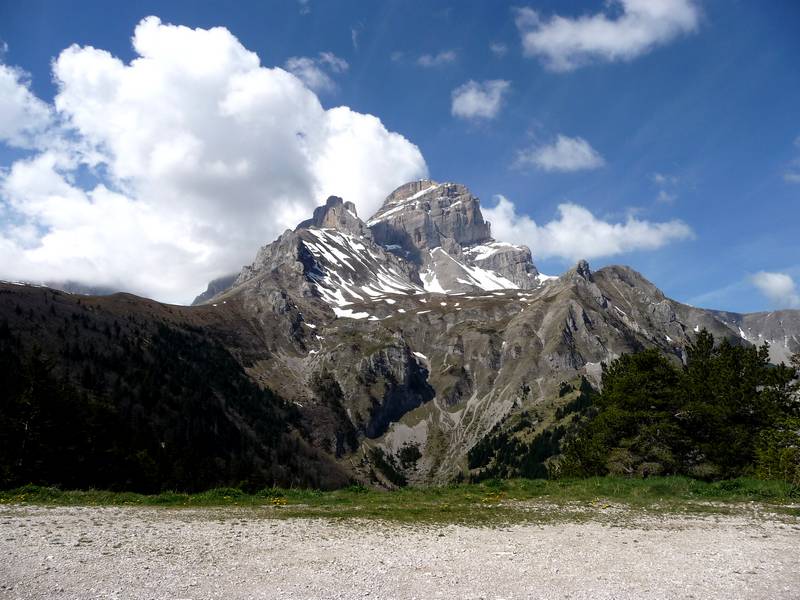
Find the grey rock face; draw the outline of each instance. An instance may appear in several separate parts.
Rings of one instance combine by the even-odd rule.
[[[300,235],[288,229],[275,241],[260,248],[252,264],[243,268],[234,281],[233,287],[240,285],[260,274],[271,272],[285,265],[299,273],[302,273],[302,262],[300,258]]]
[[[364,345],[337,348],[324,356],[328,369],[334,374],[340,385],[355,428],[368,438],[376,438],[384,434],[390,426],[409,412],[433,399],[435,391],[430,384],[427,369],[412,353],[406,342],[398,337],[384,339],[382,331],[375,336],[380,342],[371,353]]]
[[[296,296],[321,299],[336,312],[352,303],[387,294],[414,294],[424,292],[415,265],[388,252],[374,242],[371,234],[358,217],[352,204],[343,202],[340,198],[330,197],[325,205],[315,210],[314,218],[302,223],[293,231],[287,230],[276,241],[261,248],[252,264],[244,267],[233,283],[232,290],[241,288],[252,297],[253,290],[263,286],[264,280],[288,289]]]
[[[367,222],[379,244],[385,245],[398,245],[408,252],[427,250],[439,247],[456,254],[461,246],[475,244],[490,238],[489,225],[483,219],[477,199],[469,193],[466,187],[459,184],[439,184],[430,180],[420,180],[400,187],[387,197],[382,208]]]
[[[529,289],[540,286],[539,274],[533,263],[530,250],[526,247],[497,242],[491,238],[490,224],[483,219],[478,199],[463,185],[450,183],[440,184],[431,180],[422,180],[405,184],[389,195],[380,210],[367,222],[377,242],[397,254],[419,265],[423,281],[430,291],[453,292],[518,288]]]
[[[324,205],[315,209],[312,218],[301,223],[297,226],[296,230],[314,228],[339,230],[355,236],[362,236],[371,238],[371,232],[357,215],[356,206],[351,202],[346,202],[335,196],[330,196]]]
[[[523,251],[518,252],[514,251],[505,253],[491,265],[473,259],[469,254],[461,253],[454,255],[448,253],[440,247],[429,251],[424,256],[423,267],[420,276],[427,291],[442,293],[480,293],[488,291],[506,289],[530,289],[539,285],[538,273],[532,264],[519,263],[519,258],[525,255]],[[510,259],[504,263],[503,258]]]
[[[413,248],[420,250],[442,247],[449,252],[457,252],[458,247],[476,244],[490,239],[490,226],[483,219],[477,198],[473,196],[465,186],[451,183],[439,184],[430,180],[421,180],[400,187],[387,198],[383,206],[368,222],[378,242],[385,245],[398,244],[409,250]]]
[[[467,264],[479,267],[496,273],[513,283],[515,287],[522,289],[531,289],[539,286],[541,282],[538,271],[533,262],[530,249],[526,246],[509,244],[504,242],[490,241],[482,244],[466,248],[463,252],[464,260]]]
[[[713,311],[714,315],[732,329],[743,339],[756,345],[769,344],[770,358],[775,363],[788,362],[793,353],[800,352],[800,310],[780,310],[758,313],[742,314],[720,311]]]

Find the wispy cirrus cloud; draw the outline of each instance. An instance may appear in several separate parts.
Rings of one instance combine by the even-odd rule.
[[[330,52],[320,52],[317,57],[291,57],[286,62],[286,69],[298,77],[310,88],[318,92],[330,92],[336,90],[336,84],[331,75],[345,73],[349,68],[347,61]]]
[[[457,53],[453,50],[445,50],[435,54],[424,54],[419,57],[416,62],[420,66],[428,68],[442,67],[443,66],[454,63],[457,59]]]
[[[678,183],[678,179],[676,176],[657,172],[652,174],[652,180],[658,190],[656,198],[656,202],[662,204],[673,204],[677,198],[676,187]]]
[[[494,42],[489,45],[490,52],[496,57],[500,58],[504,57],[508,52],[508,48],[507,44],[500,42]]]
[[[790,183],[800,183],[800,156],[791,161],[787,169],[784,173],[784,180]],[[794,146],[800,150],[800,136],[797,136],[794,141]]]

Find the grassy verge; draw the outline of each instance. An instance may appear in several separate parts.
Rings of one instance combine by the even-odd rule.
[[[526,521],[578,520],[597,517],[605,511],[619,507],[657,513],[728,513],[745,508],[752,502],[770,506],[773,512],[799,518],[800,489],[783,482],[741,479],[709,483],[681,477],[661,477],[634,479],[605,477],[567,480],[511,480],[425,488],[406,488],[389,492],[356,487],[326,492],[313,490],[269,488],[250,495],[234,488],[222,488],[194,494],[168,492],[152,495],[92,490],[84,491],[67,491],[49,487],[29,486],[0,492],[0,504],[66,505],[87,506],[240,507],[269,507],[271,515],[285,517],[373,518],[403,522],[460,523],[495,523]]]

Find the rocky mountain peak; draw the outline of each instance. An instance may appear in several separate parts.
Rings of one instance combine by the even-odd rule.
[[[589,264],[584,258],[577,263],[575,270],[577,275],[588,281],[593,281],[592,274]]]
[[[418,265],[423,283],[427,290],[442,293],[464,292],[518,288],[529,289],[539,286],[543,280],[533,263],[530,250],[526,247],[496,241],[491,236],[490,224],[482,217],[479,200],[466,186],[456,183],[441,183],[428,179],[405,183],[389,195],[381,208],[367,223],[376,242],[391,252]]]
[[[395,189],[385,200],[384,205],[389,204],[396,204],[404,201],[422,192],[426,192],[438,187],[439,183],[429,179],[419,179],[421,180],[412,181],[404,184]]]
[[[371,233],[362,220],[358,217],[355,204],[336,196],[330,196],[324,205],[318,207],[314,210],[312,218],[302,222],[297,226],[296,230],[313,228],[324,229],[333,229],[361,237],[371,237]]]
[[[439,183],[426,179],[405,184],[389,195],[379,212],[366,224],[359,218],[353,203],[333,195],[313,211],[312,217],[260,249],[253,263],[244,267],[237,277],[224,289],[214,283],[198,301],[206,302],[252,280],[280,277],[283,284],[322,298],[340,315],[347,311],[344,307],[356,302],[386,294],[465,293],[479,294],[510,289],[535,289],[549,278],[540,274],[534,265],[529,248],[491,239],[489,223],[483,219],[478,200],[464,185],[452,183]]]
[[[403,185],[389,195],[381,208],[367,223],[378,241],[384,245],[399,245],[408,253],[418,258],[423,250],[442,248],[450,254],[458,254],[461,247],[480,243],[491,239],[490,226],[483,218],[478,200],[464,185],[452,183],[440,183],[430,180],[419,180]]]

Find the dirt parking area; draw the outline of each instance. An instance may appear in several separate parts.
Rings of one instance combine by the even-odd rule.
[[[796,522],[755,515],[717,516],[632,516],[608,522],[600,521],[528,524],[499,527],[388,524],[375,521],[338,521],[274,518],[274,510],[253,508],[186,509],[123,507],[38,507],[0,506],[0,598],[227,599],[250,598],[369,598],[392,599],[467,598],[506,599],[539,598],[601,599],[605,598],[800,599],[800,526]]]

